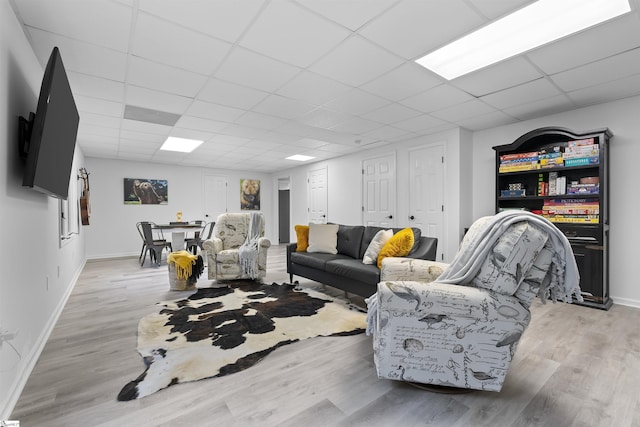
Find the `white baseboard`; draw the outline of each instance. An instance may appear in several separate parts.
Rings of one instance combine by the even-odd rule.
[[[640,301],[632,299],[624,298],[613,296],[611,296],[611,298],[615,304],[633,307],[636,308],[640,308]]]
[[[20,369],[9,389],[8,398],[0,407],[0,420],[7,420],[10,416],[38,360],[40,355],[46,344],[70,296],[85,265],[87,260],[85,259],[79,267],[71,281],[68,285],[64,294],[50,318],[46,327],[39,336],[31,350],[25,359],[25,363],[21,365]]]

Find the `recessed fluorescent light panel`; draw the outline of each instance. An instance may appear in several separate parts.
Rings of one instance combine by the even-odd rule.
[[[628,0],[540,0],[484,27],[433,52],[417,60],[417,63],[449,80],[517,55],[631,11]]]
[[[315,158],[315,157],[303,155],[292,155],[292,156],[285,158],[288,160],[303,161],[307,161]]]
[[[201,144],[204,141],[181,138],[173,137],[168,137],[164,144],[159,148],[166,151],[187,152],[185,153],[191,152]]]

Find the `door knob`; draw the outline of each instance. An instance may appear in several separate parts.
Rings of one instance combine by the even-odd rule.
[[[415,218],[415,216],[411,215],[409,216],[409,220],[414,220]]]
[[[385,218],[389,219],[393,219],[393,217],[394,216],[390,215]]]
[[[326,218],[326,215],[322,214],[324,215],[321,215],[322,218]]]

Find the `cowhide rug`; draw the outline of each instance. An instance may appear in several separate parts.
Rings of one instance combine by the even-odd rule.
[[[139,377],[126,385],[119,393],[118,400],[124,401],[140,398],[172,385],[206,378],[223,376],[249,368],[280,346],[311,337],[337,335],[350,335],[363,332],[366,327],[365,313],[351,307],[346,303],[313,290],[296,290],[293,285],[264,284],[248,281],[243,281],[219,288],[201,288],[186,299],[159,303],[162,308],[159,313],[148,314],[138,324],[138,349],[147,368]]]

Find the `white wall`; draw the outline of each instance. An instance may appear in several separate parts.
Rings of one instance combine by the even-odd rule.
[[[182,219],[187,221],[204,219],[204,198],[203,179],[204,175],[219,175],[228,177],[228,212],[240,212],[240,179],[261,179],[261,211],[265,214],[266,222],[265,235],[273,242],[277,242],[274,232],[273,222],[268,220],[273,214],[273,183],[270,175],[251,172],[247,172],[134,162],[87,157],[86,166],[90,176],[90,191],[91,219],[86,233],[87,259],[135,255],[140,253],[142,243],[134,224],[140,221],[152,221],[158,223],[166,223],[176,220],[176,213],[182,210]],[[123,201],[124,194],[123,178],[168,179],[168,205],[125,205]]]
[[[495,180],[495,151],[490,147],[510,143],[529,131],[542,127],[555,126],[565,127],[579,132],[608,127],[614,134],[610,144],[610,292],[613,302],[640,307],[640,289],[637,285],[633,256],[636,250],[638,234],[636,230],[637,215],[640,204],[637,197],[637,173],[640,162],[640,121],[638,117],[640,110],[640,96],[571,111],[478,132],[473,135],[473,156],[474,160],[473,183],[480,183],[475,185],[473,195],[473,218],[494,214]]]
[[[464,228],[469,226],[467,220],[470,215],[460,212],[471,212],[471,197],[460,197],[460,187],[471,188],[471,175],[470,160],[461,160],[461,143],[470,144],[469,135],[459,130],[452,130],[438,134],[388,146],[361,151],[357,153],[334,159],[302,166],[274,175],[273,181],[284,176],[291,176],[291,220],[290,241],[295,242],[294,224],[308,224],[307,209],[307,172],[322,167],[328,168],[328,221],[347,225],[362,224],[362,160],[386,154],[396,154],[396,167],[397,209],[395,213],[397,226],[408,226],[409,204],[408,184],[409,180],[409,151],[414,148],[439,144],[444,145],[445,159],[445,238],[437,244],[443,248],[445,260],[451,260],[455,254]]]
[[[0,5],[0,129],[3,147],[0,151],[0,162],[4,167],[0,168],[0,221],[3,225],[0,255],[3,265],[0,283],[0,327],[19,333],[11,343],[20,352],[19,357],[6,342],[0,350],[0,419],[7,419],[68,296],[84,263],[84,229],[60,248],[58,223],[59,205],[57,200],[22,186],[23,165],[19,158],[17,148],[18,136],[17,129],[18,117],[35,111],[44,69],[37,60],[8,2],[2,1]],[[75,183],[75,173],[85,160],[77,149],[72,174]]]

